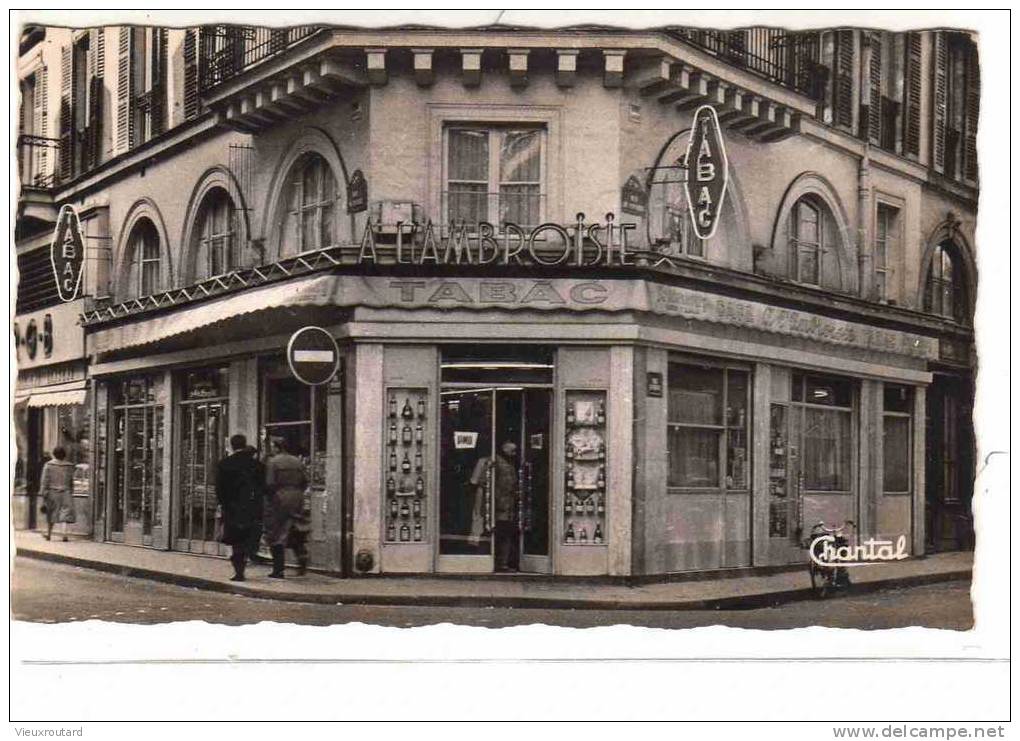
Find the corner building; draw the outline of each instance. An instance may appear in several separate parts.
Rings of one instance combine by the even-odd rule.
[[[87,294],[81,309],[89,387],[93,531],[95,539],[217,555],[214,471],[230,434],[241,431],[264,450],[269,436],[285,435],[309,465],[312,565],[340,573],[493,572],[499,486],[516,491],[515,570],[550,574],[632,576],[791,564],[805,559],[801,543],[814,523],[855,520],[862,535],[906,540],[911,553],[971,546],[973,333],[978,71],[975,39],[955,32],[884,33],[845,28],[819,32],[572,29],[378,30],[212,26],[193,29],[41,29],[21,58],[23,100],[22,203],[32,200],[33,219],[23,245],[44,249],[48,214],[74,203],[88,235]],[[714,237],[696,238],[684,193],[684,155],[694,110],[704,103],[718,111],[728,163],[728,184]],[[342,373],[322,387],[295,381],[284,357],[290,334],[307,324],[325,327],[342,347]],[[485,466],[507,441],[517,447],[511,475]]]

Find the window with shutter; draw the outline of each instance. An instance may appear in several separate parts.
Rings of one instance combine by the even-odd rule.
[[[905,42],[904,79],[904,109],[903,132],[904,154],[916,157],[920,155],[920,133],[921,67],[921,35],[917,32],[907,32]]]
[[[968,46],[968,52],[966,56],[966,95],[963,174],[965,178],[976,183],[978,176],[978,165],[976,144],[980,103],[980,72],[976,45],[971,42]]]
[[[868,91],[869,97],[867,111],[867,137],[870,142],[877,145],[882,144],[882,108],[883,86],[883,36],[881,32],[875,32],[870,35],[870,50]]]
[[[71,179],[72,175],[73,150],[72,65],[72,50],[70,46],[66,46],[61,49],[61,91],[59,121],[59,160],[58,173],[61,180],[65,181]]]
[[[134,30],[129,27],[121,27],[119,31],[117,68],[118,67],[116,116],[117,128],[115,151],[119,153],[127,151],[135,146],[134,107],[133,103],[135,91],[135,66],[132,59],[134,51]]]
[[[190,119],[198,115],[200,109],[199,90],[199,80],[198,29],[187,29],[183,43],[184,85],[184,98],[183,103],[185,120]]]
[[[932,93],[932,150],[931,161],[933,169],[937,172],[941,173],[945,171],[946,128],[947,110],[947,46],[945,32],[933,32]]]
[[[850,30],[840,30],[835,33],[833,96],[833,105],[834,123],[838,126],[852,128],[853,85],[854,68],[854,32]]]

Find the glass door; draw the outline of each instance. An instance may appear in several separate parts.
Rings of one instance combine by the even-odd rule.
[[[450,389],[442,391],[440,405],[441,426],[440,468],[439,570],[492,572],[494,566],[493,555],[493,473],[489,463],[494,458],[494,414],[495,388],[470,389]]]
[[[519,449],[521,493],[520,534],[520,571],[549,573],[551,568],[549,553],[550,511],[549,503],[551,466],[550,455],[551,391],[547,389],[525,389],[523,393],[521,414],[522,420]]]
[[[178,407],[179,429],[178,488],[179,494],[176,506],[175,546],[178,550],[212,554],[226,553],[216,539],[219,512],[215,489],[217,464],[227,453],[229,431],[228,420],[228,368],[224,367],[187,371],[181,379],[181,400]]]

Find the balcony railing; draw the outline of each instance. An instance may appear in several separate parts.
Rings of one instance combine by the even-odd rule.
[[[673,29],[673,33],[683,40],[708,52],[729,63],[818,100],[823,97],[829,72],[827,67],[820,63],[820,50],[819,35],[813,32],[792,33],[770,28],[757,27],[732,31],[719,31],[684,28]]]
[[[59,161],[60,143],[58,139],[44,137],[32,135],[19,135],[17,142],[20,178],[23,185],[44,188],[51,188],[55,183],[55,170]]]
[[[202,26],[199,33],[199,88],[204,91],[229,80],[247,70],[270,58],[319,31],[323,26],[298,26],[282,29],[228,25]]]

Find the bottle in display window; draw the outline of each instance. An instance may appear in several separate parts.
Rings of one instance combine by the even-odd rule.
[[[607,427],[606,392],[599,390],[591,391],[573,390],[566,392],[566,408],[564,512],[563,544],[580,546],[604,544],[607,486]]]
[[[428,393],[426,389],[404,388],[388,388],[387,393],[387,416],[383,422],[386,442],[382,475],[385,485],[385,495],[388,501],[385,509],[385,540],[389,543],[407,544],[427,542],[428,495],[430,475],[426,461],[429,436]]]

